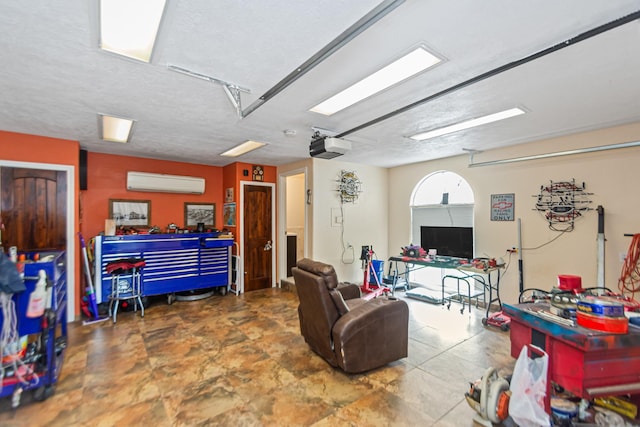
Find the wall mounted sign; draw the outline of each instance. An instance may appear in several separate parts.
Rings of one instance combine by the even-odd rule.
[[[254,165],[253,168],[253,172],[252,177],[253,175],[253,181],[264,181],[264,172],[263,167],[258,165]]]
[[[355,172],[356,171],[347,171],[343,170],[340,175],[340,179],[338,181],[338,190],[342,204],[349,202],[354,203],[358,198],[359,194],[362,190],[361,186],[362,184]]]
[[[509,193],[505,194],[491,194],[491,221],[513,221],[514,219],[515,197],[514,193]]]
[[[574,227],[574,221],[578,218],[582,216],[584,212],[593,209],[588,206],[591,202],[587,196],[592,194],[585,191],[585,185],[583,182],[581,186],[575,184],[575,178],[570,181],[552,181],[547,185],[540,186],[540,193],[533,196],[538,198],[534,209],[544,214],[545,219],[548,222],[549,228],[555,231],[572,231]]]

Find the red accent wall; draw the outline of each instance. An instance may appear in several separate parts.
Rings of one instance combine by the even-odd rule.
[[[104,231],[104,225],[109,213],[109,199],[147,200],[151,201],[150,223],[165,231],[168,224],[173,223],[184,228],[184,202],[209,203],[216,203],[216,228],[222,228],[223,190],[223,171],[221,167],[140,158],[96,153],[89,152],[87,160],[87,190],[82,192],[82,231],[86,238],[92,237]],[[205,193],[201,195],[129,191],[126,188],[126,176],[129,171],[200,177],[205,179]]]
[[[0,131],[0,157],[5,160],[34,163],[69,165],[73,167],[75,172],[75,180],[74,187],[68,190],[78,195],[79,187],[79,177],[78,173],[80,144],[75,141],[23,134],[4,131]],[[81,283],[81,265],[79,242],[75,245],[77,249],[73,255],[75,259],[75,266],[74,279],[76,296],[81,295],[80,289]],[[68,302],[74,309],[75,315],[79,315],[79,300],[77,297],[75,302]],[[79,229],[79,216],[75,216],[74,236]],[[74,196],[75,202],[74,210],[78,213],[78,199]]]
[[[151,200],[151,225],[156,225],[164,230],[170,222],[184,227],[184,202],[216,203],[216,228],[223,229],[223,209],[225,189],[230,187],[234,189],[234,200],[237,204],[236,216],[238,222],[240,213],[239,198],[240,181],[251,181],[253,165],[248,163],[234,163],[223,168],[203,165],[96,153],[89,152],[87,158],[87,190],[79,191],[79,142],[75,141],[0,131],[0,157],[4,160],[33,163],[71,165],[74,169],[75,175],[74,193],[76,218],[74,228],[74,235],[81,230],[86,240],[104,231],[104,221],[108,218],[109,208],[109,199]],[[126,191],[126,175],[127,171],[134,171],[203,177],[206,181],[204,195],[198,195]],[[70,303],[74,308],[75,317],[80,314],[80,297],[85,293],[79,289],[83,282],[79,242],[75,242],[75,287],[76,301]],[[277,168],[272,166],[264,166],[264,182],[276,183],[277,178]],[[234,234],[234,238],[238,241],[239,227],[228,227]],[[248,170],[248,175],[244,177],[243,170]]]
[[[224,226],[227,228],[234,234],[234,239],[236,242],[240,242],[240,211],[241,207],[239,203],[240,199],[240,181],[252,181],[253,164],[237,162],[224,167],[223,177],[224,188],[233,188],[234,196],[234,201],[236,204],[236,227],[232,227]],[[271,183],[276,183],[277,177],[277,167],[261,165],[264,171],[264,182]],[[247,171],[247,175],[245,176],[243,171]],[[276,197],[275,193],[273,196]]]

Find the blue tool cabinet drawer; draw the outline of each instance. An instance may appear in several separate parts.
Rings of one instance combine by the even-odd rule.
[[[106,265],[110,262],[125,258],[143,258],[146,264],[141,270],[141,287],[143,296],[160,295],[212,287],[228,286],[230,282],[230,249],[233,242],[231,239],[217,239],[213,233],[192,233],[188,234],[168,234],[109,236],[97,236],[96,241],[96,294],[98,303],[106,301],[111,290],[111,276],[106,271]]]

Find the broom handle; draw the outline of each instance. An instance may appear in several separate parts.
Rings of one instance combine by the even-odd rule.
[[[87,250],[85,242],[82,235],[79,231],[78,234],[80,240],[82,251],[85,273],[86,278],[89,289],[88,295],[91,306],[95,320],[99,318],[99,316],[95,292],[91,275],[91,272],[88,260]]]

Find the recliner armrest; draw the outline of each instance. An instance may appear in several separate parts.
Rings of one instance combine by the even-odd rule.
[[[361,298],[361,293],[360,286],[356,284],[344,282],[338,284],[336,289],[340,292],[345,300],[357,298]]]
[[[403,300],[393,300],[385,298],[377,298],[355,307],[338,319],[331,331],[338,363],[342,369],[349,373],[356,373],[365,371],[406,356],[408,352],[408,324],[409,314],[408,305]]]
[[[396,316],[400,318],[406,317],[406,324],[408,327],[408,305],[403,300],[395,300],[384,298],[376,298],[355,307],[337,321],[333,328],[333,333],[334,337],[339,336],[344,341],[357,334],[363,329],[370,327],[376,328],[380,326],[380,322],[387,320]]]

